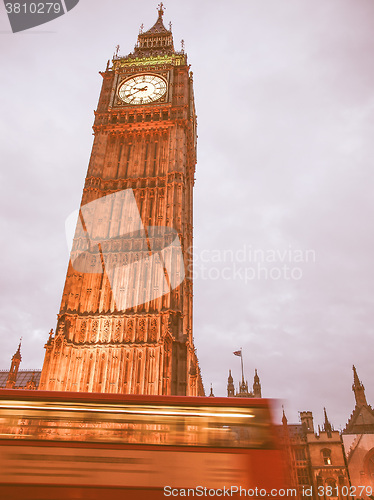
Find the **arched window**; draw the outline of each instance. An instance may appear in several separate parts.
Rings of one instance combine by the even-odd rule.
[[[322,449],[321,452],[324,464],[325,465],[332,465],[331,456],[331,450],[326,448],[324,449]]]
[[[371,482],[369,483],[373,488],[374,486],[374,448],[372,448],[366,455],[364,461],[364,469],[367,475]]]

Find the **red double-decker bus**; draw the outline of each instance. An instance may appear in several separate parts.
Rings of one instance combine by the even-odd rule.
[[[287,486],[284,476],[284,456],[278,444],[271,416],[271,401],[262,399],[148,396],[33,391],[21,390],[0,390],[0,499],[5,500],[58,500],[79,499],[90,500],[105,499],[155,499],[183,496],[195,497],[240,496],[281,498],[287,496]]]

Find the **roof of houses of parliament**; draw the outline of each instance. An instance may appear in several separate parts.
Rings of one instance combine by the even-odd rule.
[[[12,358],[10,370],[0,370],[0,388],[4,388],[9,387],[9,382],[11,382],[11,386],[16,389],[33,388],[38,388],[41,374],[41,370],[19,370],[19,366],[22,360],[21,351],[21,339],[17,350]]]
[[[39,383],[41,372],[41,370],[19,370],[17,374],[15,384],[15,388],[25,388],[28,382],[34,381],[37,387]],[[7,370],[0,370],[0,388],[5,388],[8,377],[9,371]]]

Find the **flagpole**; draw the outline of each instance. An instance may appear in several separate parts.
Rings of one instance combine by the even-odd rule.
[[[236,356],[240,356],[241,360],[241,365],[242,379],[242,383],[239,385],[244,385],[244,370],[243,361],[242,348],[239,349],[241,350],[235,351],[232,353]]]
[[[242,377],[242,383],[244,383],[244,374],[243,361],[242,348],[240,348],[241,356],[240,355],[241,359],[241,363]]]

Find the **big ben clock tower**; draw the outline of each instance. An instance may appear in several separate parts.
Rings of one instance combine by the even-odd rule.
[[[102,73],[103,83],[94,122],[94,141],[86,178],[56,330],[48,339],[39,389],[55,390],[167,395],[203,395],[204,391],[192,337],[192,196],[196,158],[196,121],[192,76],[185,52],[174,51],[172,32],[163,25],[163,4],[159,5],[157,22],[152,28],[139,34],[137,44],[132,53],[124,57],[117,54]]]

